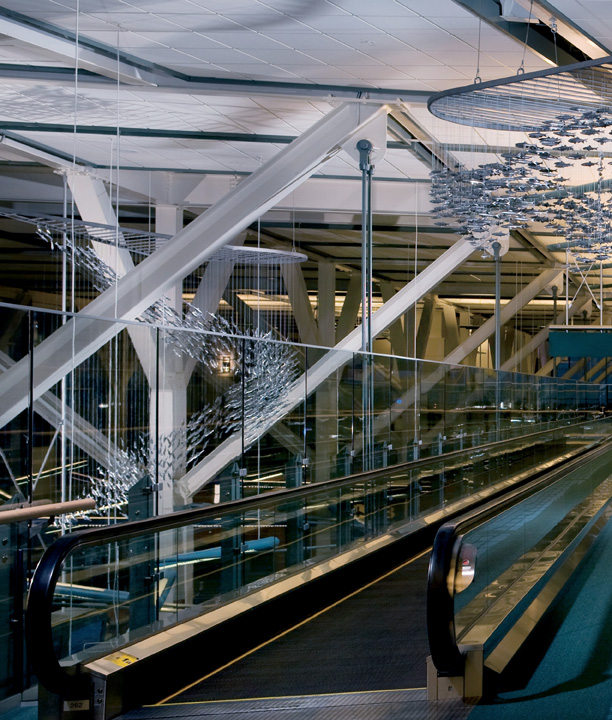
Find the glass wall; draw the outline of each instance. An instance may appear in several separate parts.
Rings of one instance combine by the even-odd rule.
[[[15,327],[12,341],[0,356],[0,495],[5,502],[44,500],[56,502],[92,496],[98,509],[77,518],[65,517],[56,520],[57,532],[131,518],[131,498],[146,492],[153,500],[147,513],[161,514],[200,503],[213,503],[321,481],[520,436],[601,415],[607,407],[607,386],[395,357],[309,347],[260,338],[152,326],[142,322],[122,323],[36,310],[22,311],[0,307]]]
[[[14,664],[22,665],[22,642],[14,633],[15,609],[6,604],[21,596],[40,554],[53,539],[72,530],[138,519],[346,477],[360,472],[476,448],[487,443],[529,437],[541,430],[571,428],[601,415],[607,404],[607,386],[395,357],[310,347],[277,341],[266,335],[235,335],[230,332],[207,332],[143,322],[122,323],[86,316],[0,305],[0,320],[8,329],[0,354],[0,496],[6,508],[21,502],[60,502],[93,497],[97,509],[5,531],[6,561],[0,572],[13,568],[6,584],[0,634]],[[250,550],[239,570],[215,570],[213,583],[203,582],[190,563],[176,565],[177,579],[166,598],[180,608],[236,585],[278,572],[279,547],[286,548],[281,570],[293,553],[301,562],[319,560],[331,546],[354,540],[359,527],[365,535],[391,518],[404,519],[472,491],[490,471],[474,457],[467,464],[474,472],[468,476],[460,466],[414,471],[397,486],[391,473],[383,490],[360,488],[371,499],[351,502],[355,490],[324,506],[282,509],[283,524],[291,540],[263,530],[267,523],[265,513],[241,520],[239,546]],[[214,553],[239,541],[217,523],[214,528],[189,529],[155,540],[155,562],[200,550]],[[135,609],[117,611],[113,633],[122,633],[133,617],[159,612],[145,599]],[[148,578],[152,541],[144,539],[137,550],[144,560],[133,572]],[[103,555],[95,562],[90,558],[74,559],[75,567],[105,565],[113,558]],[[309,526],[309,536],[296,538],[293,529]],[[336,517],[350,505],[350,520]],[[278,507],[268,523],[277,525]]]

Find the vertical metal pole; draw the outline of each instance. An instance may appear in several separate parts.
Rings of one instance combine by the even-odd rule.
[[[501,273],[500,252],[501,244],[496,241],[491,244],[494,251],[495,267],[495,348],[494,366],[496,373],[495,383],[496,391],[496,439],[500,439],[501,423],[501,397],[500,374],[499,370],[500,366],[501,352],[501,304],[500,300],[501,284]]]
[[[34,314],[31,310],[28,314],[29,321],[28,334],[29,370],[29,401],[27,425],[28,425],[28,434],[27,441],[28,445],[27,464],[27,475],[28,479],[27,502],[33,502],[33,454],[34,432],[34,322]],[[27,527],[27,579],[31,579],[34,570],[32,562],[32,520],[28,520]]]
[[[565,281],[565,325],[567,326],[569,323],[569,313],[568,315],[569,307],[569,301],[568,303],[569,295],[569,252],[570,251],[566,250],[566,258]]]
[[[373,147],[370,141],[364,139],[357,142],[357,146],[360,156],[359,167],[362,173],[362,279],[362,345],[361,350],[364,352],[371,351],[371,333],[370,317],[371,301],[371,268],[370,264],[371,254],[371,209],[370,205],[371,195],[371,169],[370,158]]]
[[[27,502],[33,502],[33,447],[34,425],[34,327],[35,323],[34,318],[34,314],[31,310],[28,314],[29,321],[28,332],[29,374],[29,397],[27,423],[28,427],[28,443],[27,466]]]
[[[60,493],[61,501],[64,502],[68,499],[67,484],[67,448],[66,425],[66,376],[64,375],[61,380],[60,385],[60,394],[61,410],[60,445],[61,489]],[[61,301],[62,316],[61,323],[63,326],[67,320],[66,316],[67,306],[67,257],[68,247],[66,227],[64,226],[63,234],[62,253],[62,278]],[[63,219],[67,220],[67,178],[64,173],[63,180]],[[62,524],[61,534],[65,534],[65,528]]]
[[[156,328],[156,377],[155,400],[155,432],[154,445],[155,463],[155,473],[154,484],[156,489],[155,496],[155,503],[154,514],[159,516],[160,501],[159,503],[160,484],[159,465],[160,455],[159,451],[160,435],[159,429],[160,425],[159,399],[160,393],[160,341],[159,328]]]
[[[501,273],[500,252],[501,244],[496,241],[491,245],[494,251],[495,267],[495,350],[494,367],[497,372],[500,366],[501,346],[501,305],[500,301],[501,281]]]
[[[305,347],[305,359],[304,382],[304,402],[303,425],[303,447],[302,470],[302,485],[304,481],[305,471],[305,463],[308,463],[307,456],[308,449],[307,442],[308,412],[307,404],[308,402],[308,347]]]
[[[372,311],[373,271],[373,227],[372,194],[372,180],[373,166],[369,162],[366,177],[367,201],[367,236],[368,258],[367,275],[368,273],[368,293],[367,297],[368,309],[367,319],[368,327],[368,348],[369,352],[373,352],[372,324],[371,325]]]
[[[366,179],[367,193],[367,235],[368,257],[368,309],[367,320],[368,350],[370,354],[368,356],[368,367],[369,371],[368,380],[368,391],[369,395],[368,402],[369,418],[368,427],[369,437],[368,441],[369,451],[369,469],[374,468],[374,427],[373,423],[374,417],[374,365],[373,346],[372,325],[371,321],[372,317],[373,267],[373,237],[372,204],[372,181],[373,165],[369,163]]]
[[[600,325],[604,326],[603,325],[603,268],[603,263],[604,262],[600,261]]]
[[[557,320],[557,308],[558,292],[558,288],[555,284],[553,287],[552,285],[553,305],[553,324],[556,324]],[[557,360],[555,355],[552,359],[553,363],[553,372],[552,374],[555,378],[557,374]]]
[[[363,445],[363,453],[362,470],[371,470],[372,440],[372,412],[373,400],[370,372],[371,357],[367,354],[372,352],[371,322],[372,260],[371,189],[371,181],[372,167],[370,162],[373,146],[369,140],[363,139],[358,141],[356,146],[360,155],[359,166],[362,173],[362,348],[362,409],[363,423],[362,427]]]
[[[240,493],[240,497],[244,497],[244,483],[246,472],[245,443],[246,423],[246,384],[246,339],[242,338],[241,379],[241,441],[241,458],[239,471]],[[306,370],[307,368],[307,354],[306,356]],[[258,323],[259,321],[259,312],[258,314]]]

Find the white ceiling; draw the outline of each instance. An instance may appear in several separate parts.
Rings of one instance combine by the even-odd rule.
[[[526,71],[548,68],[551,64],[516,40],[476,18],[453,0],[140,0],[4,0],[0,16],[0,64],[73,68],[75,59],[58,51],[44,36],[26,42],[5,23],[24,16],[45,28],[60,28],[77,35],[74,52],[90,41],[106,47],[111,57],[120,54],[176,72],[204,78],[320,84],[361,88],[389,88],[430,93],[471,83],[477,73],[483,81],[515,74],[522,63]],[[325,94],[317,98],[300,97],[299,89],[290,97],[233,91],[227,86],[214,94],[179,92],[114,82],[106,71],[107,83],[98,87],[67,76],[65,82],[48,82],[35,75],[13,79],[0,75],[0,133],[3,121],[157,129],[161,130],[248,133],[288,136],[299,135],[330,111],[337,101]],[[21,129],[13,131],[21,139],[93,164],[116,167],[226,173],[251,173],[276,154],[284,144],[220,140],[112,136]],[[450,157],[469,166],[498,159],[500,150],[525,138],[522,134],[466,128],[431,117],[422,99],[402,104],[400,109],[419,124],[425,146],[445,143],[464,148],[447,152]],[[554,7],[602,43],[612,46],[612,3],[605,0],[556,0]],[[390,149],[376,168],[376,177],[405,181],[428,179],[430,162],[419,158],[407,149]],[[341,153],[323,167],[319,175],[357,176],[355,163]],[[15,147],[5,150],[0,144],[0,159],[14,161],[19,155]],[[0,203],[3,185],[12,182],[8,173],[0,173]],[[593,173],[585,169],[581,182],[591,181]]]
[[[3,7],[65,29],[146,60],[193,75],[384,87],[395,87],[436,91],[468,82],[475,76],[480,21],[450,0],[279,0],[273,3],[256,0],[154,0],[132,3],[121,0],[81,0],[77,3],[52,0],[8,0]],[[523,49],[498,31],[482,26],[480,33],[480,74],[483,80],[514,73],[522,61]],[[27,62],[18,48],[10,44],[1,48],[5,61]],[[527,69],[543,68],[544,62],[528,52],[524,63]],[[34,55],[31,62],[40,62],[39,54]]]

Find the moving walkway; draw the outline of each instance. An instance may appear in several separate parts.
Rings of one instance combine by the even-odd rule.
[[[524,677],[525,666],[553,636],[550,617],[556,612],[569,587],[575,588],[584,563],[593,565],[593,551],[600,544],[600,535],[612,542],[609,520],[612,516],[612,443],[608,441],[584,457],[576,458],[548,475],[533,480],[493,503],[488,503],[444,524],[436,534],[429,568],[427,608],[428,635],[431,654],[428,663],[428,690],[430,701],[455,697],[492,699],[509,683],[515,683],[517,668]],[[563,659],[566,667],[575,663],[580,651],[578,647]],[[592,611],[598,613],[600,598],[591,593]],[[599,565],[593,572],[607,575],[609,565]],[[570,717],[557,710],[548,717]],[[576,714],[571,717],[592,717],[588,714]],[[480,712],[474,717],[493,717]],[[542,625],[548,625],[548,631],[542,634]],[[580,622],[589,624],[589,618],[583,617]],[[564,692],[572,693],[571,682]],[[549,687],[557,682],[550,677]],[[607,712],[593,717],[608,717]]]
[[[41,685],[41,709],[44,717],[109,719],[141,704],[161,699],[331,603],[428,547],[438,526],[475,504],[489,501],[601,443],[610,433],[610,421],[604,418],[469,449],[343,478],[160,517],[64,535],[50,547],[32,580],[27,615],[29,653]],[[184,661],[198,656],[198,663]]]

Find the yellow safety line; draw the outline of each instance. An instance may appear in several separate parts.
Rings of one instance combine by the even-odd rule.
[[[268,696],[252,698],[223,699],[219,700],[193,701],[188,701],[172,703],[166,703],[171,706],[194,705],[239,702],[251,702],[261,700],[287,700],[303,698],[343,696],[382,693],[394,693],[401,692],[422,691],[427,689],[423,687],[421,688],[405,688],[384,690],[375,690],[353,691],[302,695],[284,696]],[[143,707],[152,707],[159,706],[161,702],[156,705],[146,705]]]
[[[430,547],[404,563],[367,584],[333,603],[286,630],[237,657],[220,667],[207,674],[176,692],[172,694],[150,707],[163,705],[173,698],[241,660],[286,635],[316,618],[324,613],[379,582],[420,558],[429,552]]]

